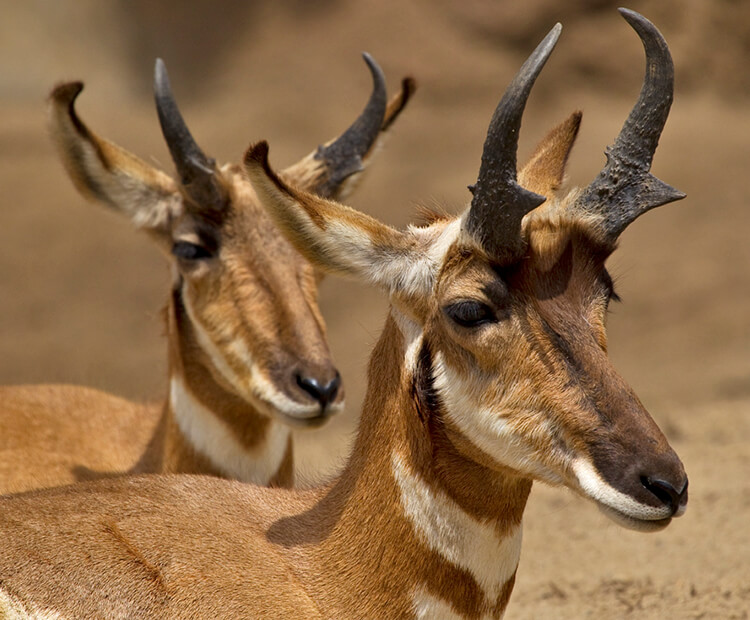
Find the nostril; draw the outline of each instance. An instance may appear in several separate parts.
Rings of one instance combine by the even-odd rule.
[[[297,373],[296,378],[297,385],[315,399],[319,401],[321,386],[315,378],[303,376]]]
[[[672,484],[664,480],[648,476],[641,476],[641,484],[663,503],[669,505],[674,515],[677,512],[681,504],[686,497],[687,491],[687,480],[684,484],[681,490],[677,491]]]
[[[341,383],[341,379],[338,371],[334,378],[325,384],[312,377],[308,377],[297,374],[296,379],[298,386],[320,403],[322,409],[325,409],[327,405],[335,399],[338,393]]]

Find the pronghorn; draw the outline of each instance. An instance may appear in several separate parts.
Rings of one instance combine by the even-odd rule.
[[[178,111],[163,62],[156,61],[155,94],[160,124],[180,178],[176,181],[88,130],[73,108],[83,84],[67,83],[54,88],[50,97],[51,131],[69,175],[83,195],[120,211],[148,233],[172,259],[173,284],[166,312],[169,353],[169,395],[163,406],[145,406],[90,389],[74,386],[25,386],[0,388],[0,491],[9,492],[56,485],[123,471],[209,473],[258,483],[284,486],[293,483],[292,427],[318,427],[343,406],[343,390],[326,343],[325,326],[317,304],[316,271],[275,229],[238,165],[217,166],[197,146]],[[352,188],[383,135],[406,104],[416,85],[411,78],[404,79],[400,93],[387,103],[384,76],[371,56],[364,54],[375,86],[363,113],[345,133],[284,171],[285,180],[326,197],[342,196]]]
[[[490,124],[470,207],[458,218],[445,217],[401,232],[335,202],[292,187],[270,169],[267,143],[261,142],[247,151],[244,165],[262,203],[299,250],[319,268],[372,281],[388,292],[392,307],[368,370],[369,386],[354,451],[341,477],[327,486],[307,491],[260,488],[206,477],[168,476],[106,480],[0,500],[0,592],[8,611],[51,617],[495,618],[502,615],[513,587],[520,554],[522,514],[534,479],[564,485],[592,500],[620,524],[642,530],[659,530],[686,509],[687,480],[681,463],[647,412],[607,359],[604,321],[613,286],[604,265],[623,229],[645,210],[684,197],[648,172],[672,99],[673,68],[667,45],[652,24],[634,12],[621,10],[645,44],[648,63],[644,87],[598,178],[583,191],[557,192],[578,125],[578,114],[550,134],[518,176],[516,172],[517,139],[526,98],[561,32],[558,24],[530,56],[501,99]]]

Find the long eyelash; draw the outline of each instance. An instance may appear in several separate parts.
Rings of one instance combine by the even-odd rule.
[[[608,301],[611,302],[613,301],[618,303],[622,301],[622,299],[618,294],[615,289],[615,282],[613,278],[609,272],[605,271],[603,276],[603,280],[604,284],[608,291]]]

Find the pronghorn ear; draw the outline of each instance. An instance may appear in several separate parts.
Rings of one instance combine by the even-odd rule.
[[[181,197],[176,184],[168,175],[151,167],[135,156],[115,145],[95,135],[80,119],[75,110],[75,100],[84,87],[80,81],[58,85],[51,93],[49,99],[49,123],[51,134],[66,170],[77,188],[86,198],[104,203],[127,216],[139,227],[160,236],[167,234],[169,223],[181,208]]]
[[[424,264],[425,253],[420,251],[417,240],[411,235],[396,230],[366,215],[331,200],[289,186],[274,173],[268,162],[268,143],[261,142],[248,148],[244,159],[245,171],[260,200],[282,232],[313,265],[327,272],[352,276],[378,284],[393,292],[401,290],[410,283],[409,272]]]
[[[576,111],[563,122],[554,128],[539,144],[529,160],[519,173],[518,182],[521,187],[533,192],[549,198],[553,196],[563,183],[567,161],[577,136],[583,112]]]

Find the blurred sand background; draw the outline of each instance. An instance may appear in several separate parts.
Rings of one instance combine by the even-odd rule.
[[[440,204],[456,213],[470,198],[465,186],[475,180],[487,123],[503,90],[528,53],[557,20],[564,24],[563,36],[531,95],[521,135],[520,161],[549,128],[577,107],[584,111],[582,130],[569,167],[571,184],[587,184],[603,165],[603,149],[616,135],[640,89],[644,65],[642,46],[609,0],[529,0],[525,2],[462,0],[347,2],[340,0],[248,1],[0,0],[0,382],[5,383],[65,382],[90,385],[138,400],[160,399],[165,390],[166,352],[160,309],[167,297],[168,273],[160,253],[124,220],[80,199],[56,159],[45,130],[45,96],[56,81],[79,78],[87,84],[77,108],[93,130],[171,172],[173,168],[160,134],[150,92],[154,57],[165,58],[182,111],[202,148],[220,161],[238,161],[251,140],[268,139],[274,165],[288,165],[339,132],[359,113],[371,85],[359,52],[368,50],[384,68],[392,93],[405,73],[416,76],[421,87],[350,204],[396,226],[412,221],[416,204]],[[686,200],[650,212],[627,229],[610,264],[622,302],[613,307],[609,330],[611,356],[681,455],[691,480],[689,512],[662,533],[644,535],[621,530],[568,491],[536,485],[527,511],[524,551],[507,618],[748,618],[750,603],[750,179],[750,3],[737,0],[638,0],[629,5],[654,21],[670,42],[677,74],[675,104],[655,158],[654,173],[689,194]],[[333,349],[347,385],[348,412],[308,442],[336,454],[354,425],[363,394],[365,363],[386,312],[381,294],[357,285],[328,277],[320,295]]]

